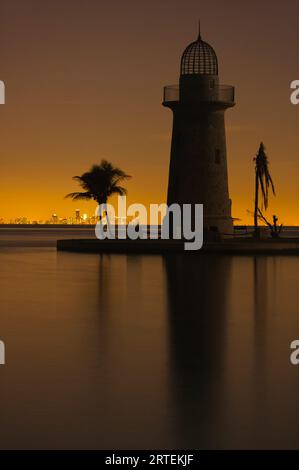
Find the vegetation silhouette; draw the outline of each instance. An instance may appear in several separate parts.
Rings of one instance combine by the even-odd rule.
[[[261,190],[262,202],[262,207],[266,210],[268,207],[269,189],[270,187],[274,196],[275,194],[275,189],[273,181],[269,171],[269,163],[268,159],[263,142],[261,142],[257,155],[254,159],[255,165],[255,197],[254,220],[254,233],[256,238],[259,239],[260,237],[260,233],[258,225],[258,221],[260,217],[259,198],[259,194]]]
[[[74,176],[73,179],[78,182],[84,191],[82,192],[71,192],[64,197],[73,199],[74,201],[79,200],[95,200],[99,206],[106,205],[109,198],[110,197],[115,194],[122,196],[127,195],[127,190],[119,184],[132,177],[122,170],[106,160],[102,160],[99,165],[93,165],[89,171],[84,173],[80,176]]]
[[[279,238],[280,235],[283,228],[283,224],[280,224],[278,227],[278,217],[275,215],[272,216],[273,220],[273,221],[272,225],[266,218],[260,209],[258,211],[258,219],[263,221],[269,227],[272,239],[273,238]]]

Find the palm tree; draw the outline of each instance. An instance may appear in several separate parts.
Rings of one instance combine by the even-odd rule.
[[[268,206],[269,188],[271,188],[274,195],[275,195],[275,190],[274,186],[269,170],[269,164],[267,156],[265,150],[265,146],[261,142],[258,153],[254,159],[255,163],[255,200],[254,221],[255,237],[259,239],[259,230],[258,226],[259,212],[259,190],[261,190],[262,200],[262,207],[267,210]]]
[[[113,166],[110,162],[103,159],[99,165],[93,165],[89,171],[79,176],[74,176],[73,179],[78,182],[84,191],[82,192],[76,192],[70,193],[65,196],[67,198],[71,198],[74,200],[95,200],[99,205],[106,204],[109,197],[115,194],[122,196],[127,195],[127,190],[119,183],[131,177],[119,168]]]

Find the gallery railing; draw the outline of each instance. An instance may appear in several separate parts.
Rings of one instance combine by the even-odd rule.
[[[234,103],[235,97],[235,87],[228,85],[220,85],[214,89],[213,93],[209,95],[205,93],[204,98],[201,100],[204,102],[208,101],[213,102],[217,102]],[[170,102],[180,102],[180,92],[179,85],[172,85],[164,87],[164,93],[163,100],[165,103]]]

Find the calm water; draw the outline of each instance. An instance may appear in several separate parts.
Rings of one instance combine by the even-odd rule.
[[[247,257],[161,256],[87,255],[56,253],[55,248],[1,247],[0,252],[0,274],[1,296],[0,337],[6,343],[7,365],[0,368],[0,448],[7,448],[244,448],[299,448],[299,367],[291,366],[289,360],[289,343],[299,337],[298,257]]]

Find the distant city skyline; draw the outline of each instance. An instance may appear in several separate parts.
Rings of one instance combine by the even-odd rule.
[[[83,212],[79,209],[75,209],[73,213],[67,215],[59,213],[52,211],[50,215],[44,219],[42,218],[36,219],[32,219],[28,216],[24,215],[14,218],[4,218],[0,216],[0,224],[18,224],[22,225],[31,224],[69,224],[84,225],[89,224],[94,225],[98,220],[98,216],[95,215],[95,213]],[[115,216],[115,220],[119,220],[119,223],[123,223],[132,219],[132,217],[127,218]]]
[[[42,218],[36,219],[32,219],[26,215],[22,215],[18,217],[14,218],[2,218],[0,215],[0,224],[95,224],[97,219],[95,215],[90,215],[90,213],[85,212],[81,212],[80,209],[76,209],[71,215],[67,215],[52,211],[50,215],[44,219]]]

